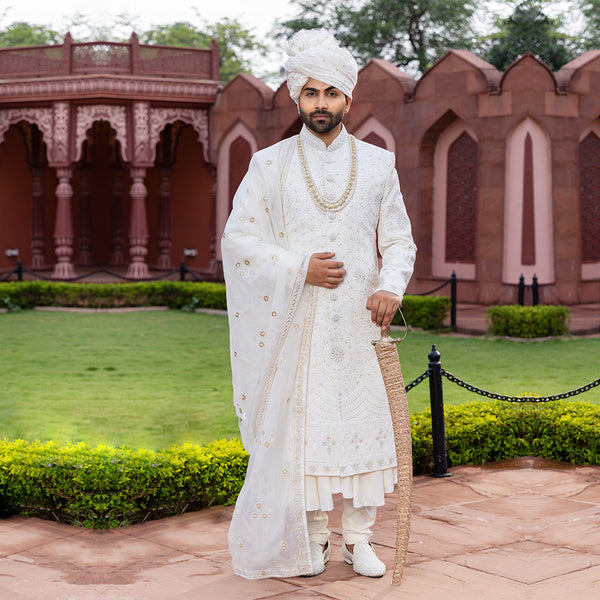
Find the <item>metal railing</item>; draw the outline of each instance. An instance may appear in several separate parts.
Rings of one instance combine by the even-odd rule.
[[[0,282],[8,282],[15,275],[17,281],[24,281],[24,273],[38,280],[60,282],[76,282],[84,280],[99,274],[105,274],[120,280],[128,282],[138,282],[163,280],[173,276],[175,274],[179,273],[179,281],[185,281],[188,275],[194,280],[200,282],[214,280],[213,274],[208,272],[199,275],[191,270],[186,265],[185,260],[182,259],[178,268],[160,274],[152,277],[144,278],[133,278],[125,276],[105,268],[99,268],[79,276],[71,278],[53,278],[30,270],[23,266],[22,261],[18,260],[16,266],[9,272],[0,278]]]
[[[451,475],[447,470],[447,459],[442,379],[443,377],[465,389],[478,395],[488,398],[502,401],[518,403],[541,403],[555,401],[573,397],[600,386],[600,378],[570,391],[553,395],[540,397],[534,396],[511,396],[490,392],[472,385],[464,381],[443,369],[440,360],[441,356],[434,343],[428,357],[429,361],[427,370],[405,387],[407,393],[426,379],[429,379],[430,387],[430,400],[432,424],[433,455],[434,461],[433,477],[447,477]]]
[[[457,277],[455,272],[453,271],[449,279],[437,287],[427,292],[411,294],[417,296],[425,296],[430,295],[450,285],[451,316],[450,322],[452,330],[455,331],[457,325],[456,321],[457,305]]]

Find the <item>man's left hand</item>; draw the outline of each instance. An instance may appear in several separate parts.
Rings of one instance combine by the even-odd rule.
[[[367,301],[366,308],[371,311],[371,316],[373,323],[380,327],[390,328],[389,327],[396,312],[401,305],[401,297],[391,292],[380,290],[371,295]]]

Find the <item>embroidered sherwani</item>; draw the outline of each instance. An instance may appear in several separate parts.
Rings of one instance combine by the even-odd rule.
[[[223,264],[227,286],[234,396],[244,444],[250,455],[247,477],[234,512],[229,538],[235,573],[250,578],[297,575],[311,573],[305,510],[332,509],[332,493],[340,492],[357,506],[383,505],[385,493],[393,489],[396,462],[392,426],[383,382],[371,341],[380,335],[364,305],[375,290],[387,290],[402,296],[412,272],[415,250],[395,168],[395,155],[356,139],[356,184],[347,204],[338,211],[324,210],[309,192],[295,136],[255,154],[237,193],[223,239]],[[321,197],[330,202],[342,197],[350,177],[352,146],[345,128],[328,147],[305,127],[300,134],[306,166]],[[304,283],[311,254],[332,251],[347,271],[343,283],[332,290]],[[383,258],[379,271],[378,247]]]

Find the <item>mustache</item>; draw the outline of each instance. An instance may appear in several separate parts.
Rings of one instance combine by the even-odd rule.
[[[311,113],[310,112],[310,117],[321,116],[327,116],[331,118],[333,117],[333,114],[327,111],[315,111]]]

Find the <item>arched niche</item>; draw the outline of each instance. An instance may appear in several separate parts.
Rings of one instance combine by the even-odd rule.
[[[597,120],[585,129],[580,138],[579,143],[579,204],[582,260],[581,269],[581,280],[593,280],[600,279],[600,141],[600,121]]]
[[[454,271],[459,279],[474,280],[476,272],[475,266],[477,201],[478,145],[476,134],[462,119],[457,118],[439,135],[434,152],[433,212],[432,257],[432,273],[433,277],[448,278]]]
[[[355,137],[383,148],[395,153],[396,149],[395,140],[392,132],[375,117],[371,116],[366,120],[353,132]]]
[[[216,239],[220,241],[231,209],[233,197],[247,169],[251,157],[258,149],[258,144],[252,132],[243,122],[238,121],[223,138],[218,151],[218,171],[217,200]],[[220,243],[216,243],[217,260],[221,260]]]
[[[542,127],[530,117],[526,117],[514,128],[507,138],[506,151],[502,281],[507,284],[518,284],[522,274],[528,282],[536,275],[540,284],[553,284],[555,279],[551,156],[550,139]]]

